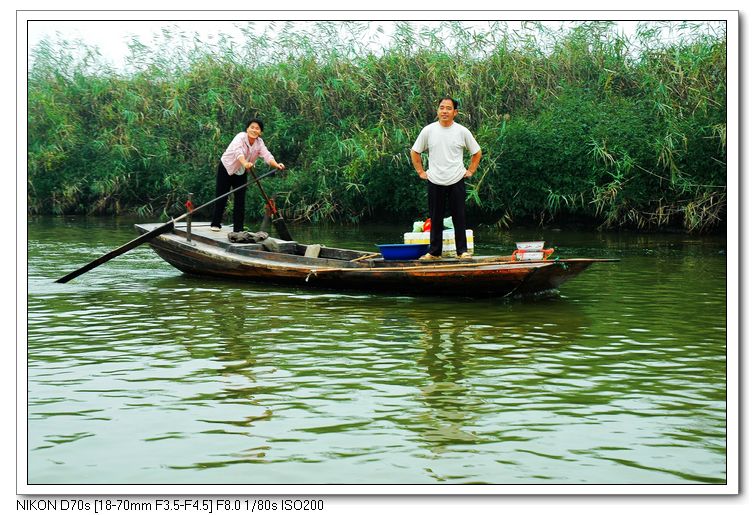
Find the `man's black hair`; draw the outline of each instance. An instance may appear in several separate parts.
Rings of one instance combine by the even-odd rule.
[[[457,100],[450,96],[444,96],[446,97],[442,97],[438,102],[438,106],[444,100],[451,100],[453,104],[454,110],[457,110],[459,104]]]
[[[259,127],[261,132],[264,131],[264,125],[262,121],[257,118],[253,118],[248,121],[244,127],[244,131],[253,123],[257,123]]]

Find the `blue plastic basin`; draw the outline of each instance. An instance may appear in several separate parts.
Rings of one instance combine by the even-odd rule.
[[[382,245],[377,245],[382,255],[385,260],[413,260],[417,259],[428,252],[429,246],[428,244],[384,244]]]

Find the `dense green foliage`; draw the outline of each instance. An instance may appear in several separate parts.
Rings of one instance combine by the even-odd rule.
[[[483,148],[482,165],[468,184],[470,219],[502,224],[576,217],[605,226],[682,227],[695,232],[724,226],[726,209],[726,34],[692,29],[685,38],[663,39],[665,26],[645,23],[633,39],[618,35],[611,24],[594,22],[556,31],[534,24],[519,32],[494,23],[485,32],[466,30],[457,22],[419,32],[409,24],[399,23],[388,45],[378,51],[364,42],[369,36],[368,24],[322,22],[297,29],[292,23],[279,28],[274,39],[246,28],[244,44],[222,40],[211,47],[180,33],[163,33],[163,41],[150,48],[135,40],[131,46],[130,71],[118,72],[103,64],[96,52],[78,44],[43,43],[33,50],[28,83],[28,208],[30,213],[102,213],[177,214],[189,191],[201,202],[214,197],[214,169],[221,153],[250,116],[258,115],[266,121],[264,140],[278,160],[288,164],[289,174],[266,183],[290,217],[313,220],[395,219],[407,224],[426,215],[426,192],[410,165],[409,150],[421,127],[434,120],[437,99],[449,93],[462,101],[458,121],[471,129]],[[262,202],[250,201],[249,210],[261,211]]]

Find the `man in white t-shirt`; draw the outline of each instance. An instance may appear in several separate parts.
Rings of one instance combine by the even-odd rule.
[[[458,112],[458,102],[450,97],[443,97],[438,106],[438,121],[424,127],[420,133],[411,150],[412,163],[420,178],[428,181],[428,201],[431,224],[429,252],[419,259],[423,261],[441,259],[443,239],[443,218],[445,214],[446,197],[448,198],[453,222],[457,257],[461,259],[471,259],[471,255],[467,250],[465,211],[466,192],[464,179],[472,176],[478,167],[482,154],[480,146],[467,128],[453,121]],[[463,155],[465,147],[471,155],[469,168],[464,168]],[[421,155],[425,150],[429,151],[427,172],[423,168]]]

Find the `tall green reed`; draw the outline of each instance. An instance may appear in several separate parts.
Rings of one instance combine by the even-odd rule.
[[[30,213],[137,213],[144,216],[167,216],[180,211],[188,191],[200,199],[213,197],[215,164],[227,144],[252,114],[266,120],[264,139],[277,158],[290,168],[287,177],[273,179],[270,189],[290,217],[315,221],[404,220],[403,225],[427,215],[424,185],[414,176],[408,152],[421,127],[434,120],[438,98],[449,93],[462,101],[458,121],[471,129],[483,148],[483,162],[468,187],[471,220],[507,225],[514,223],[548,223],[576,217],[602,227],[682,227],[690,232],[720,229],[726,217],[726,33],[692,28],[686,38],[664,39],[668,25],[647,23],[631,38],[618,34],[611,23],[593,22],[559,30],[533,22],[515,30],[501,23],[471,29],[456,21],[421,29],[407,22],[397,24],[389,41],[378,50],[371,44],[384,35],[370,24],[325,22],[303,25],[287,22],[265,27],[243,26],[241,43],[224,38],[211,45],[174,27],[148,45],[134,39],[131,45],[128,71],[110,69],[95,50],[82,44],[44,41],[34,51],[28,78],[28,204]],[[250,189],[249,211],[260,215],[262,201]]]

